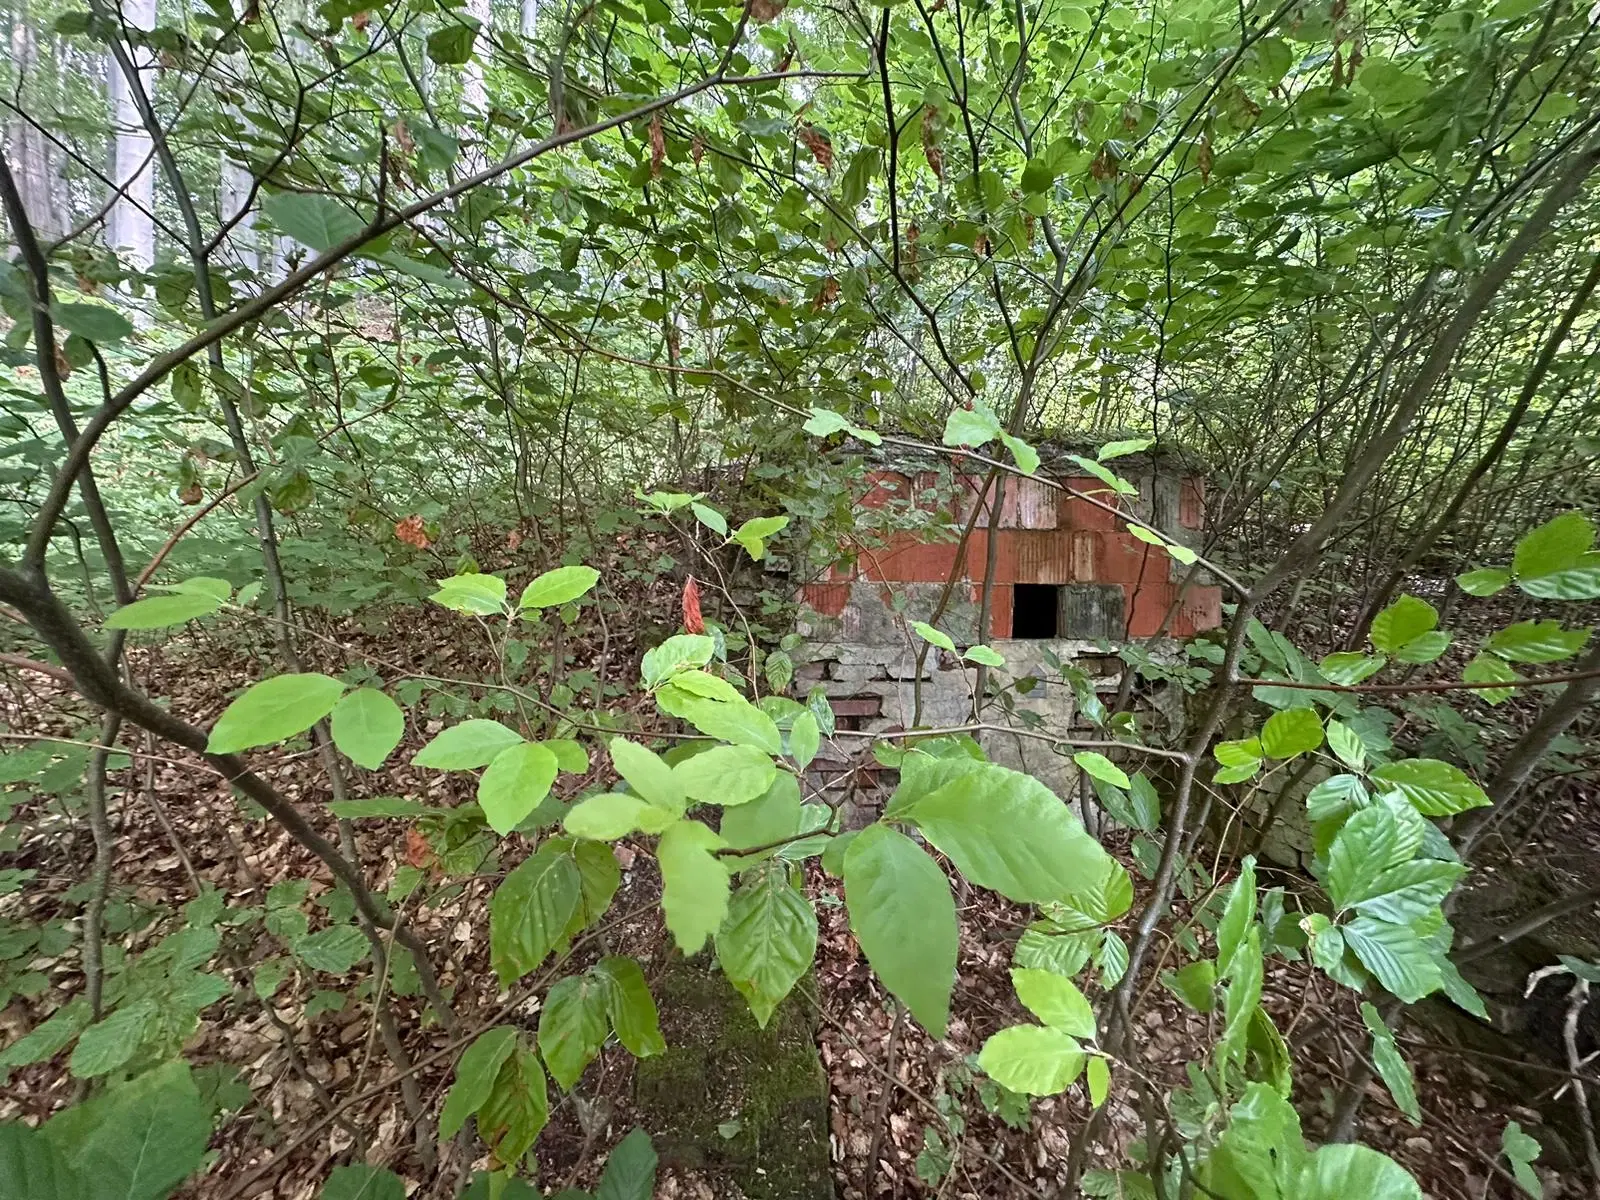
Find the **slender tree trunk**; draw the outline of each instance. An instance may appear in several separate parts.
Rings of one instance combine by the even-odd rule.
[[[107,237],[110,245],[134,270],[145,271],[154,264],[154,171],[152,142],[141,117],[134,93],[113,55],[106,55],[106,70],[114,134],[112,179],[123,194],[110,211]],[[154,29],[156,12],[155,0],[125,0],[121,7],[122,20],[129,26],[145,30]],[[152,94],[155,81],[154,59],[148,49],[125,43],[125,49],[138,71],[146,94]]]
[[[58,207],[53,186],[55,173],[51,147],[40,131],[18,114],[9,124],[6,135],[7,155],[14,167],[15,183],[32,226],[38,236],[48,242],[60,236],[64,229],[64,216]],[[12,65],[18,79],[31,80],[38,71],[37,43],[26,5],[22,4],[11,32]]]

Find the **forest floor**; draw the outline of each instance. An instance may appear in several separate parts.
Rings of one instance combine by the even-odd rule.
[[[1088,1115],[1081,1088],[1033,1103],[1031,1114],[987,1111],[967,1064],[992,1032],[1024,1017],[1009,982],[1010,945],[1028,919],[1024,911],[989,893],[960,889],[963,938],[950,1028],[937,1042],[908,1020],[896,1031],[888,1002],[848,931],[840,885],[813,866],[807,877],[821,927],[814,988],[785,1002],[816,1007],[817,1040],[830,1085],[829,1143],[837,1193],[848,1200],[882,1197],[1055,1198],[1074,1134]],[[390,1073],[363,1004],[306,1004],[339,981],[291,976],[272,999],[274,1020],[251,993],[252,964],[278,948],[256,944],[233,947],[226,969],[236,992],[211,1010],[188,1051],[192,1061],[231,1063],[253,1093],[213,1142],[217,1161],[184,1195],[216,1200],[269,1195],[310,1199],[328,1167],[353,1153],[424,1182],[416,1196],[449,1195],[466,1163],[432,1174],[418,1161],[396,1088],[369,1095]],[[117,775],[115,900],[152,913],[194,899],[196,884],[218,887],[232,907],[259,903],[271,884],[290,877],[313,879],[313,896],[328,889],[327,873],[273,824],[251,820],[197,760],[166,759],[158,745]],[[1537,1132],[1540,1096],[1508,1090],[1470,1053],[1434,1042],[1428,1032],[1407,1024],[1398,1035],[1416,1074],[1424,1125],[1410,1126],[1378,1084],[1369,1085],[1360,1136],[1403,1162],[1439,1200],[1517,1196],[1499,1154],[1501,1132],[1512,1119]],[[1314,1140],[1334,1095],[1368,1043],[1353,996],[1302,963],[1270,960],[1263,1002],[1295,1050],[1296,1103]],[[507,1020],[533,1030],[538,1006],[521,987],[500,995],[488,964],[487,902],[500,872],[516,863],[516,849],[442,900],[406,914],[437,952],[436,966],[467,1029]],[[607,1152],[633,1124],[632,1059],[614,1047],[592,1064],[577,1093],[556,1103],[538,1149],[542,1189],[591,1185]],[[325,622],[306,648],[313,667],[339,671],[366,657],[382,670],[482,679],[489,665],[440,614],[406,610],[377,632]],[[235,684],[265,669],[267,638],[262,630],[254,656],[220,637],[177,655],[138,654],[134,675],[190,720],[209,725]],[[38,871],[34,886],[0,900],[0,917],[50,918],[86,874],[92,842],[80,816],[59,803],[6,863]],[[599,935],[575,945],[572,968],[602,953],[633,953],[654,980],[674,955],[655,904],[660,890],[652,859],[623,843],[617,851],[625,882]],[[1141,1026],[1154,1087],[1168,1091],[1184,1082],[1183,1066],[1215,1041],[1214,1017],[1193,1013],[1156,982],[1161,963],[1149,970]],[[446,805],[467,799],[472,780],[403,766],[444,721],[436,716],[415,720],[391,765],[353,780],[355,796],[404,795]],[[4,700],[3,722],[13,735],[83,737],[83,718],[54,681],[31,675]],[[0,1117],[42,1118],[69,1099],[73,1085],[60,1059],[13,1072],[0,1086]],[[385,886],[402,864],[428,861],[398,821],[360,821],[356,836],[368,877]],[[51,984],[35,1001],[15,1000],[0,1016],[0,1043],[10,1041],[83,986],[74,951],[42,964]],[[419,1073],[422,1098],[435,1106],[452,1077],[441,1030],[417,1025],[417,999],[395,996],[413,1057],[435,1057]],[[270,752],[256,756],[275,784],[311,814],[328,798],[313,754]],[[637,649],[609,639],[601,663],[598,638],[568,644],[578,661],[627,686],[637,677]],[[1545,831],[1556,854],[1587,844],[1600,859],[1600,803],[1572,804],[1572,826]],[[658,1196],[720,1199],[740,1194],[727,1182],[663,1165]],[[1124,1149],[1144,1131],[1119,1079],[1108,1104],[1113,1141]],[[166,930],[132,922],[114,938],[131,952],[150,945]],[[655,611],[674,611],[667,580],[637,599]],[[1580,1191],[1551,1174],[1544,1194],[1552,1200]],[[1214,887],[1227,887],[1233,867],[1218,861]],[[1135,874],[1137,912],[1147,884]]]

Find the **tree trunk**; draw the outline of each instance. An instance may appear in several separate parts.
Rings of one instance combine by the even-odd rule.
[[[50,144],[39,130],[19,114],[9,124],[6,133],[6,151],[13,166],[16,185],[36,235],[45,242],[53,241],[64,232],[65,220],[57,205],[53,187],[55,173]],[[37,44],[27,7],[24,3],[19,9],[11,34],[12,65],[18,79],[30,80],[36,75],[38,64]]]
[[[130,87],[113,57],[107,54],[106,67],[114,136],[112,180],[123,193],[111,209],[108,225],[108,243],[128,265],[139,271],[147,270],[154,264],[154,179],[152,142],[144,127]],[[120,10],[125,25],[149,31],[155,24],[155,0],[125,0]],[[137,66],[147,94],[153,94],[155,82],[154,58],[148,49],[129,45],[126,50]]]

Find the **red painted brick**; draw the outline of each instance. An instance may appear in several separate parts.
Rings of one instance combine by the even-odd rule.
[[[1120,528],[1119,520],[1113,513],[1108,512],[1085,500],[1073,497],[1064,492],[1059,493],[1061,506],[1060,523],[1062,527],[1078,530],[1099,530],[1110,531]],[[1091,494],[1097,499],[1110,503],[1115,499],[1105,484],[1099,480],[1089,477],[1074,477],[1061,480],[1065,485],[1078,491]]]
[[[896,472],[881,471],[868,473],[865,479],[868,488],[858,501],[858,507],[876,509],[884,507],[894,500],[908,500],[911,495],[911,483],[906,475]]]
[[[1174,589],[1168,583],[1152,584],[1147,582],[1142,586],[1128,588],[1128,608],[1129,614],[1128,635],[1135,638],[1152,637],[1160,629],[1175,598]]]
[[[864,556],[862,562],[862,577],[876,580],[898,582],[941,582],[949,578],[955,569],[957,560],[957,543],[922,544],[912,541],[908,544],[876,552],[870,560]]]
[[[1096,562],[1096,582],[1123,584],[1128,587],[1142,582],[1149,585],[1166,583],[1168,573],[1166,552],[1136,539],[1127,533],[1102,533],[1097,534],[1099,549]]]
[[[982,510],[979,515],[976,528],[986,528],[989,523],[989,507],[993,500],[993,493],[984,494],[985,475],[962,475],[957,477],[957,516],[963,521],[969,518],[974,506],[982,496]],[[1018,523],[1018,489],[1008,482],[999,507],[1000,523],[1001,528],[1015,528]]]
[[[994,579],[996,583],[1010,584],[1018,580],[1018,536],[1015,531],[1001,530],[998,534]],[[987,562],[989,530],[977,529],[969,539],[963,574],[963,578],[981,583],[984,578]]]
[[[1069,561],[1069,574],[1071,582],[1094,582],[1098,576],[1099,534],[1091,531],[1070,532],[1071,545]]]
[[[863,695],[863,696],[843,698],[830,698],[829,705],[836,717],[875,718],[881,714],[882,697],[877,695]]]
[[[997,584],[992,590],[992,603],[989,635],[990,639],[1008,639],[1012,636],[1014,604],[1014,590],[1011,584]]]
[[[1199,477],[1186,477],[1181,481],[1179,497],[1179,523],[1184,529],[1199,530],[1204,527],[1205,505],[1204,480]]]
[[[813,610],[825,616],[836,617],[842,613],[850,597],[850,588],[848,584],[828,583],[813,583],[805,585],[802,591],[802,601]]]
[[[1017,542],[1015,581],[1020,583],[1063,584],[1073,582],[1073,535],[1066,531],[1020,531],[1011,535]]]

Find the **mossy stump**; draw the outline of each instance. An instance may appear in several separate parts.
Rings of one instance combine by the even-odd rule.
[[[701,1172],[734,1185],[747,1200],[833,1200],[828,1148],[828,1083],[814,1039],[815,1030],[806,1005],[793,996],[780,1005],[764,1030],[758,1028],[748,1006],[714,965],[679,960],[670,965],[655,986],[668,1051],[637,1063],[636,1098],[640,1123],[650,1132],[664,1163]]]

